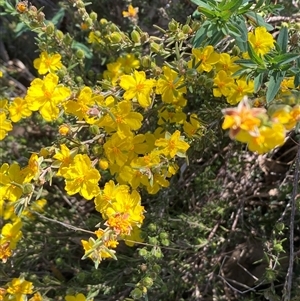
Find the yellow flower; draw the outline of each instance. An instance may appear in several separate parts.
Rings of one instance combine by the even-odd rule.
[[[115,107],[111,109],[110,114],[107,114],[103,119],[99,121],[98,125],[101,126],[108,127],[112,129],[117,130],[117,133],[121,139],[132,136],[131,131],[135,131],[139,129],[142,125],[143,116],[140,113],[132,111],[132,103],[128,101],[120,101]]]
[[[215,88],[213,90],[213,95],[216,97],[221,97],[222,95],[227,96],[230,92],[229,84],[234,84],[234,82],[233,78],[227,74],[224,70],[220,70],[217,74],[214,79],[214,84]]]
[[[81,293],[76,294],[75,296],[69,295],[65,296],[65,300],[68,301],[86,301],[86,297]],[[94,300],[92,299],[88,300],[90,301]]]
[[[37,154],[33,153],[29,159],[28,164],[28,165],[21,170],[22,175],[26,176],[25,177],[24,182],[29,182],[34,178],[36,179],[39,175],[40,167],[39,158]]]
[[[58,70],[62,68],[61,57],[61,55],[59,54],[55,54],[51,55],[45,52],[42,52],[39,58],[35,59],[33,63],[35,68],[37,69],[39,74],[45,74],[48,72],[53,73]]]
[[[59,169],[56,175],[59,176],[61,176],[62,175],[61,170],[62,172],[62,168],[69,166],[69,165],[73,160],[74,156],[76,155],[77,151],[76,149],[71,151],[68,148],[65,144],[61,144],[60,146],[60,150],[56,150],[56,154],[52,158],[58,160],[54,162],[52,166],[59,167]]]
[[[264,55],[270,51],[274,46],[275,41],[273,37],[270,33],[268,33],[266,28],[264,27],[258,27],[254,30],[254,34],[253,32],[248,33],[248,39],[255,52],[259,55]]]
[[[124,165],[128,158],[128,153],[130,150],[132,146],[131,141],[133,139],[123,138],[123,139],[117,134],[113,134],[109,140],[104,144],[104,150],[107,158],[111,164],[117,163],[116,164],[120,167]]]
[[[229,76],[230,75],[234,73],[241,68],[239,67],[241,66],[236,65],[234,62],[240,58],[236,57],[237,56],[232,57],[227,53],[221,53],[219,59],[219,60],[216,65],[216,70],[218,71],[222,70],[226,72]]]
[[[170,123],[183,124],[186,119],[186,114],[182,112],[182,108],[180,106],[176,107],[170,106],[164,106],[158,111],[158,115],[159,119],[157,123],[159,125],[165,124],[167,123],[172,124]]]
[[[201,73],[201,71],[210,72],[215,64],[219,62],[220,58],[220,54],[216,53],[213,46],[209,45],[202,49],[201,47],[200,49],[196,48],[192,49],[192,54],[194,55],[196,64],[200,64],[198,68],[197,68]],[[188,64],[188,68],[193,68],[192,64],[192,60]]]
[[[124,74],[121,63],[117,61],[117,62],[107,64],[107,71],[106,69],[103,73],[103,78],[111,82],[113,86],[114,85],[115,85],[117,81],[118,81],[120,76]]]
[[[32,294],[33,292],[33,284],[30,282],[22,278],[14,278],[8,285],[7,293],[11,294],[14,298],[14,300],[19,301],[23,301],[25,298],[27,294]]]
[[[111,203],[115,201],[116,196],[117,192],[128,193],[129,189],[129,187],[125,185],[115,185],[115,184],[111,179],[110,181],[106,183],[103,190],[101,190],[100,194],[95,198],[94,202],[96,207],[95,209],[102,214],[105,219],[107,218],[106,213],[106,211],[108,207]]]
[[[236,135],[236,140],[243,142],[248,143],[249,150],[261,154],[268,152],[277,147],[283,145],[285,138],[285,129],[283,125],[279,123],[273,123],[268,126],[263,126],[259,128],[259,131],[256,136],[251,136],[241,132]]]
[[[226,97],[227,102],[232,105],[234,105],[240,102],[244,96],[245,96],[254,92],[254,82],[252,81],[248,81],[248,82],[244,79],[240,79],[233,83],[229,84],[228,87],[230,90],[227,96]]]
[[[92,91],[90,87],[85,87],[80,90],[79,94],[76,98],[75,100],[69,100],[65,105],[65,112],[71,114],[78,117],[79,120],[85,119],[87,122],[90,118],[89,114],[88,113],[91,107],[94,105],[95,101],[94,102]]]
[[[66,124],[61,124],[63,125],[60,125],[58,130],[59,134],[63,136],[67,136],[70,132],[71,131],[70,127]]]
[[[143,211],[144,213],[144,207],[140,205],[141,198],[138,192],[135,189],[131,194],[122,192],[118,192],[116,195],[115,200],[106,210],[106,214],[108,218],[106,225],[113,229],[118,235],[130,235],[133,226],[140,226],[144,219]]]
[[[50,73],[51,74],[46,75],[43,80],[37,78],[32,81],[25,98],[28,104],[28,108],[33,111],[37,111],[39,110],[41,114],[46,121],[53,121],[57,119],[59,114],[59,110],[58,106],[65,100],[70,96],[71,92],[69,88],[61,86],[58,86],[58,76]]]
[[[17,122],[23,118],[31,116],[32,112],[28,109],[28,106],[26,100],[22,98],[18,97],[16,97],[10,105],[9,108],[10,118],[13,122]]]
[[[0,243],[2,244],[6,242],[9,242],[10,244],[10,248],[15,250],[17,242],[22,238],[22,233],[20,230],[22,226],[22,223],[20,219],[18,219],[12,224],[13,223],[8,223],[4,225],[1,231],[1,236]]]
[[[14,202],[18,200],[22,195],[23,191],[22,189],[22,185],[25,181],[25,175],[21,173],[20,168],[20,166],[16,163],[12,163],[10,166],[6,163],[1,166],[0,173],[0,196],[5,200],[9,200],[10,202]]]
[[[128,10],[127,11],[123,11],[123,13],[122,11],[123,17],[133,18],[131,19],[137,18],[138,10],[140,9],[136,8],[134,8],[131,4],[128,6]]]
[[[34,294],[33,297],[30,298],[29,301],[42,301],[43,299],[43,298],[39,292],[38,292]]]
[[[3,77],[3,73],[4,72],[0,71],[0,78]]]
[[[100,188],[98,187],[98,183],[101,177],[99,172],[92,165],[90,159],[86,154],[82,155],[83,154],[79,154],[74,157],[72,162],[66,167],[61,168],[61,175],[65,178],[66,186],[65,188],[68,194],[71,195],[78,193],[88,200],[92,199],[94,197],[100,193]]]
[[[224,129],[230,129],[229,135],[232,140],[236,135],[242,130],[246,132],[253,133],[254,137],[257,134],[258,128],[261,124],[264,117],[266,117],[266,110],[262,108],[251,108],[246,97],[239,103],[238,108],[229,108],[222,111],[225,116],[222,127]]]
[[[100,38],[95,32],[91,31],[89,34],[88,39],[88,43],[93,44],[99,44],[101,43],[101,39]]]
[[[128,74],[132,72],[134,70],[139,68],[140,66],[140,61],[137,59],[136,58],[134,54],[129,53],[122,56],[117,59],[117,63],[120,63],[122,68],[126,74]]]
[[[185,134],[190,138],[191,138],[198,133],[200,128],[201,130],[202,126],[196,114],[191,114],[190,118],[190,122],[185,121],[183,127]]]
[[[162,96],[162,101],[166,103],[172,103],[177,105],[184,106],[186,105],[186,98],[185,100],[182,93],[186,93],[186,88],[185,86],[178,89],[184,82],[184,81],[183,77],[180,77],[178,73],[167,66],[165,66],[161,69],[163,69],[163,75],[161,75],[157,82],[156,91],[157,94],[161,94]]]
[[[175,155],[177,155],[181,156],[182,155],[186,152],[189,147],[190,147],[188,143],[186,143],[180,135],[180,133],[177,129],[172,135],[168,133],[166,133],[166,137],[158,139],[155,141],[155,145],[161,148],[160,150],[164,155],[169,156],[174,159]]]
[[[12,252],[10,246],[10,242],[6,242],[1,244],[0,245],[0,258],[4,264],[5,262],[6,264],[7,259],[12,255]],[[0,292],[0,301],[1,299],[1,290]]]
[[[2,140],[6,137],[7,133],[13,129],[13,127],[10,121],[6,119],[6,115],[5,112],[1,111],[0,112],[0,140]]]
[[[146,108],[150,106],[151,104],[151,99],[150,95],[155,84],[155,80],[153,79],[146,79],[146,74],[142,71],[139,72],[135,70],[133,75],[125,75],[121,76],[120,86],[126,91],[123,96],[125,100],[131,100],[136,99],[142,107]]]

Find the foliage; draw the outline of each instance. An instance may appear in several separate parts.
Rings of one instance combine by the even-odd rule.
[[[229,290],[246,297],[257,298],[262,292],[256,292],[262,285],[265,298],[278,298],[290,294],[275,289],[275,284],[288,265],[285,257],[287,228],[285,202],[293,198],[290,193],[291,185],[277,178],[269,185],[261,185],[263,176],[257,171],[257,167],[269,174],[261,155],[271,152],[274,156],[284,149],[286,141],[296,140],[300,115],[299,90],[300,79],[299,64],[298,24],[279,25],[277,38],[270,32],[276,30],[266,19],[277,14],[285,7],[265,1],[229,0],[193,0],[193,15],[182,22],[173,18],[166,24],[154,24],[156,31],[147,29],[147,20],[142,19],[147,2],[122,3],[119,24],[99,14],[107,1],[98,4],[75,0],[61,1],[46,15],[47,7],[43,8],[26,1],[16,2],[0,1],[5,32],[12,32],[16,38],[26,36],[24,40],[32,52],[38,51],[26,74],[36,73],[26,86],[10,87],[12,73],[4,55],[0,71],[0,136],[3,161],[0,170],[1,233],[0,240],[1,277],[0,300],[46,300],[63,298],[67,301],[104,300],[195,300],[231,298]],[[246,235],[248,241],[239,248],[259,255],[249,267],[236,260],[237,255],[225,256]],[[235,231],[247,199],[251,199],[244,212],[247,222]],[[259,206],[264,190],[270,200]],[[232,273],[242,267],[243,280]],[[24,138],[19,138],[15,131],[21,128]],[[113,19],[118,13],[117,9],[111,13]],[[229,140],[222,130],[229,130]],[[243,227],[256,229],[247,233]],[[13,145],[18,150],[9,152]],[[261,161],[251,165],[258,157]],[[260,272],[255,268],[259,261]]]

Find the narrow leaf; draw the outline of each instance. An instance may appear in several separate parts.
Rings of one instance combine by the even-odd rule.
[[[285,53],[287,52],[288,38],[288,30],[286,26],[283,26],[280,30],[277,40],[277,44],[278,44],[282,52]]]
[[[271,102],[274,99],[280,88],[281,83],[284,78],[285,72],[276,71],[278,72],[273,72],[273,73],[270,77],[269,84],[268,82],[268,87],[266,95],[266,99],[267,103]]]

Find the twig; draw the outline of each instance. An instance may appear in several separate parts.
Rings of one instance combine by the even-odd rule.
[[[291,207],[290,228],[290,245],[289,266],[288,271],[286,277],[284,288],[283,301],[289,301],[291,297],[292,280],[293,274],[294,252],[294,225],[296,206],[296,197],[298,193],[299,168],[300,166],[300,144],[298,144],[298,148],[297,153],[295,165],[295,172],[294,176],[293,189],[291,199]]]

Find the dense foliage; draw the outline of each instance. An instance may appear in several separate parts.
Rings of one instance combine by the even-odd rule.
[[[300,55],[297,16],[282,17],[285,7],[270,1],[226,0],[197,0],[164,4],[157,1],[118,2],[115,7],[106,0],[89,2],[74,0],[56,2],[0,1],[2,39],[0,43],[0,129],[1,151],[0,184],[0,260],[0,300],[61,300],[72,301],[97,300],[259,300],[291,300],[292,289],[296,297],[299,270],[291,264],[297,260],[297,196],[299,160],[297,156],[298,124],[300,117]],[[22,46],[22,50],[16,48],[16,42]]]

